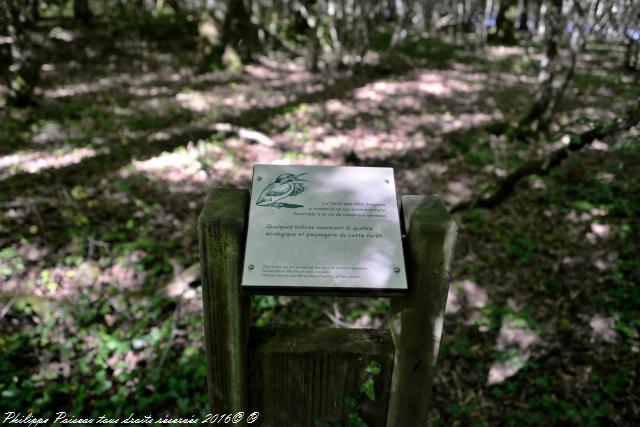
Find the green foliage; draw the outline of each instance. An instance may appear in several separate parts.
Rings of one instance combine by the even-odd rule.
[[[368,378],[366,381],[361,384],[360,391],[361,392],[368,398],[373,401],[376,399],[374,387],[374,382],[373,378]]]
[[[314,427],[367,427],[368,425],[362,418],[359,412],[359,407],[365,400],[376,401],[375,386],[375,379],[381,372],[382,367],[380,363],[376,361],[372,361],[364,368],[363,373],[364,379],[359,388],[348,393],[345,397],[345,402],[349,408],[346,420],[342,422],[330,423],[319,421],[315,421]]]
[[[466,154],[464,158],[465,162],[471,166],[478,169],[490,163],[493,158],[493,152],[491,149],[484,147],[486,148],[477,149],[473,151]]]
[[[206,375],[202,351],[192,345],[171,347],[173,317],[156,318],[157,313],[132,304],[126,312],[117,311],[107,302],[96,306],[88,297],[78,302],[69,315],[76,317],[79,328],[74,336],[66,336],[64,340],[50,339],[64,320],[53,316],[29,330],[7,336],[0,334],[0,340],[5,350],[0,357],[0,388],[2,396],[12,399],[0,401],[0,409],[31,408],[42,416],[49,416],[58,410],[67,410],[73,415],[95,416],[107,413],[115,417],[123,416],[136,411],[163,411],[168,407],[185,413],[193,412],[194,408],[204,409],[206,402],[202,390]],[[22,364],[23,354],[32,354],[37,351],[51,354],[59,368]],[[19,303],[15,308],[26,314],[34,312],[30,304]],[[131,366],[131,356],[146,362]],[[142,314],[129,329],[116,326],[130,323]],[[159,301],[152,298],[147,304],[157,307]],[[65,380],[67,375],[77,379],[71,382]],[[112,316],[111,326],[104,321]],[[200,319],[190,319],[196,323]],[[162,363],[170,359],[172,363]],[[134,401],[130,396],[138,396]]]
[[[436,38],[430,39],[426,39],[422,37],[407,37],[396,49],[398,53],[406,55],[409,57],[419,59],[427,59],[431,62],[447,61],[453,58],[458,51],[455,46],[440,39]],[[388,44],[388,40],[386,43],[382,42],[384,36],[379,36],[379,40],[378,45],[385,48]]]
[[[631,139],[620,139],[614,144],[614,149],[618,150],[627,155],[634,156],[640,156],[640,144],[637,140],[635,141]]]
[[[3,108],[0,128],[1,154],[38,154],[58,159],[83,147],[95,150],[97,155],[29,174],[9,159],[0,168],[0,203],[11,207],[0,212],[0,288],[13,290],[0,296],[0,413],[18,408],[45,416],[59,409],[83,416],[106,413],[115,416],[144,411],[193,413],[206,409],[205,376],[200,312],[184,312],[182,302],[162,296],[160,285],[171,280],[175,267],[197,262],[196,208],[209,184],[247,186],[237,172],[267,151],[259,145],[230,143],[230,132],[198,133],[213,123],[227,121],[272,135],[281,133],[291,139],[267,153],[294,163],[308,161],[307,143],[321,126],[326,137],[363,127],[392,143],[406,130],[417,141],[429,141],[429,150],[389,151],[386,144],[370,147],[373,163],[389,161],[410,188],[419,189],[426,183],[415,173],[423,163],[445,161],[448,172],[427,191],[442,192],[451,180],[480,179],[479,190],[488,185],[487,170],[514,168],[551,141],[530,133],[528,142],[520,141],[505,122],[444,135],[419,121],[432,114],[455,120],[462,109],[467,113],[501,113],[512,121],[534,89],[517,82],[513,75],[533,75],[538,64],[529,53],[480,54],[442,40],[411,34],[393,52],[404,59],[401,74],[384,62],[372,75],[356,73],[354,83],[338,72],[291,80],[284,68],[265,66],[268,77],[209,73],[193,77],[188,69],[194,60],[197,16],[159,1],[147,9],[132,1],[102,11],[102,3],[90,2],[98,21],[89,31],[69,27],[73,2],[40,2],[43,19],[36,30],[54,41],[40,47],[46,61],[43,103],[30,109]],[[447,404],[433,406],[441,417],[434,425],[479,425],[490,410],[500,408],[500,424],[519,426],[620,424],[634,379],[640,316],[638,240],[639,173],[631,165],[640,152],[636,134],[631,132],[601,152],[582,152],[545,178],[546,190],[519,187],[519,194],[497,210],[472,210],[463,215],[459,260],[452,274],[481,283],[491,296],[484,307],[465,307],[445,320],[445,332],[455,338],[443,344],[438,362],[446,382],[438,391]],[[575,141],[577,130],[599,124],[612,127],[610,100],[629,99],[640,93],[631,76],[608,66],[594,73],[586,55],[571,86],[580,92],[563,100],[561,131]],[[251,299],[254,324],[328,325],[336,299],[259,296]],[[133,169],[132,160],[145,160],[164,152],[191,155],[192,128],[201,169],[207,173],[207,184],[187,182],[183,194],[166,195],[167,181]],[[498,385],[485,388],[487,369],[492,361],[507,361],[520,353],[514,345],[496,352],[495,341],[505,321],[517,329],[532,329],[544,343],[519,372]],[[449,77],[469,85],[470,91],[452,96],[390,91],[381,103],[354,98],[354,89],[371,82],[416,82],[422,73],[438,74],[446,88]],[[364,426],[362,405],[379,404],[380,364],[373,362],[365,368],[355,389],[345,399],[349,414],[340,423],[317,423],[318,427]],[[596,312],[612,318],[617,344],[593,343],[561,377],[556,376],[570,351],[591,340],[586,320]],[[262,23],[295,49],[305,51],[309,30],[294,12],[281,17],[270,11]],[[382,317],[388,311],[389,299],[339,300],[338,306],[342,322]],[[243,96],[237,106],[216,103],[203,112],[192,112],[175,101],[179,92],[225,97],[227,88]],[[371,49],[384,53],[389,46],[392,26],[385,22],[371,29]],[[611,238],[588,245],[578,245],[596,221],[610,228]],[[348,114],[339,125],[327,111],[334,98]],[[339,161],[343,146],[317,155],[316,159]],[[329,16],[321,16],[318,26],[329,45]],[[402,110],[388,105],[415,99],[418,107]],[[610,44],[592,48],[588,55],[612,53]],[[616,255],[603,260],[602,271],[592,265],[600,253]],[[585,270],[588,281],[576,283],[573,270]],[[240,70],[235,53],[229,50],[226,61]],[[217,171],[215,164],[225,158],[233,167]],[[402,125],[400,117],[416,118],[415,127]],[[432,135],[445,141],[430,152]],[[483,102],[488,93],[497,103],[496,108]],[[526,308],[513,309],[506,301],[510,298]],[[572,345],[555,351],[567,336]],[[611,360],[597,353],[605,346]],[[244,99],[243,87],[250,85],[250,95]],[[581,219],[575,223],[565,218],[572,214]],[[578,265],[564,264],[575,255]],[[315,93],[298,94],[306,86]],[[60,41],[71,33],[73,42]],[[452,372],[466,374],[455,380]],[[585,253],[568,253],[577,247]]]

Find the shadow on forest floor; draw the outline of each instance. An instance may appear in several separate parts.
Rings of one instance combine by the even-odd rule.
[[[87,52],[46,65],[43,103],[37,109],[4,111],[1,127],[0,196],[4,207],[0,224],[0,343],[7,350],[0,358],[0,392],[20,407],[95,413],[165,410],[188,413],[205,409],[199,282],[182,283],[180,296],[168,295],[165,286],[197,261],[196,219],[207,191],[214,186],[248,187],[253,163],[390,165],[395,168],[399,194],[437,194],[450,204],[467,197],[528,158],[545,150],[555,141],[517,142],[483,131],[487,123],[515,120],[527,106],[536,85],[531,58],[518,48],[491,47],[483,56],[435,41],[413,40],[403,48],[408,60],[393,66],[363,68],[356,73],[309,74],[294,63],[266,62],[248,67],[244,75],[191,72],[189,54],[147,44],[148,53],[124,40],[115,40],[91,68],[76,67]],[[472,211],[458,218],[461,227],[432,417],[442,425],[484,423],[488,425],[590,424],[621,425],[639,415],[632,374],[638,362],[638,210],[640,189],[636,132],[617,141],[600,141],[544,179],[532,178],[518,188],[514,197],[493,211]],[[253,298],[255,324],[284,323],[380,327],[388,304],[387,300],[271,297]],[[558,133],[580,129],[584,122],[616,115],[637,91],[637,76],[623,73],[596,74],[591,55],[580,67],[559,117]],[[112,52],[128,52],[127,61],[118,60]]]

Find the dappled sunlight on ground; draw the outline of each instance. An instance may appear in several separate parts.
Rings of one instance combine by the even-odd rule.
[[[10,155],[4,156],[0,158],[0,180],[7,178],[21,172],[32,173],[37,173],[49,169],[55,169],[79,163],[84,159],[106,153],[107,149],[101,149],[97,150],[89,147],[78,148],[69,146],[63,146],[54,150],[28,151],[15,152]]]
[[[467,318],[464,323],[470,326],[477,325],[480,332],[485,332],[488,330],[487,326],[481,318],[483,315],[483,309],[490,303],[487,291],[474,282],[468,279],[464,280],[451,284],[448,296],[447,305],[445,310],[447,315],[460,315]]]
[[[109,267],[103,267],[96,261],[71,262],[66,265],[58,265],[40,270],[34,269],[25,270],[21,265],[41,259],[48,254],[47,249],[32,247],[30,251],[25,252],[24,248],[19,249],[13,258],[0,260],[0,270],[12,272],[11,276],[2,281],[2,290],[10,295],[28,294],[37,297],[59,300],[64,302],[76,300],[80,295],[87,296],[100,294],[101,290],[107,286],[116,283],[122,291],[135,290],[143,283],[146,272],[140,269],[138,263],[146,255],[140,251],[135,251],[125,256],[117,257]],[[108,245],[102,243],[104,249],[109,250]],[[112,257],[107,251],[106,256]]]
[[[287,70],[277,69],[255,65],[248,68],[248,72],[236,81],[210,89],[196,89],[188,88],[176,94],[175,99],[182,107],[197,113],[208,113],[212,111],[222,115],[237,114],[255,108],[273,108],[283,105],[290,100],[292,96],[307,94],[319,91],[324,88],[323,80],[331,83],[331,78],[322,79],[301,69]]]
[[[186,148],[180,148],[171,153],[164,152],[158,156],[153,157],[147,160],[139,161],[133,160],[131,165],[134,170],[172,183],[176,182],[189,181],[199,184],[206,182],[207,178],[207,173],[202,169],[202,165],[199,160],[203,147],[201,143],[196,149],[192,144]],[[214,168],[226,170],[231,166],[230,162],[224,158],[214,164]],[[224,150],[218,146],[213,146],[210,150],[217,154],[224,154]]]
[[[488,54],[496,58],[507,58],[514,55],[521,56],[525,54],[525,49],[520,46],[503,46],[497,45],[499,46],[487,46],[487,50]]]
[[[447,184],[446,192],[443,196],[445,201],[448,205],[454,205],[459,202],[463,200],[467,199],[472,195],[472,191],[467,182],[459,181],[452,181]]]
[[[251,144],[245,139],[223,137],[213,142],[201,140],[176,149],[172,152],[164,152],[159,155],[143,161],[133,160],[130,166],[126,166],[123,170],[130,170],[139,173],[152,180],[167,185],[170,191],[176,193],[193,192],[204,193],[208,189],[215,186],[243,185],[247,187],[251,177],[253,164],[259,163],[282,164],[328,164],[328,161],[321,161],[315,157],[299,153],[285,152],[259,144]]]
[[[472,85],[459,79],[461,73],[449,71],[445,73],[424,71],[411,76],[416,78],[414,80],[390,82],[380,81],[366,85],[355,91],[355,97],[356,99],[380,102],[395,98],[404,96],[419,97],[422,95],[426,95],[450,97],[456,94],[460,95],[464,93],[468,93],[479,90],[481,87],[477,81]]]
[[[308,73],[299,64],[263,59],[240,74],[219,71],[196,74],[177,52],[157,52],[145,58],[117,57],[81,67],[76,59],[46,65],[43,106],[9,113],[10,124],[2,124],[0,168],[0,193],[3,209],[0,219],[0,315],[12,329],[43,324],[51,313],[69,313],[51,332],[52,339],[74,345],[121,377],[133,375],[126,387],[146,377],[133,371],[183,360],[198,368],[203,360],[190,358],[201,353],[201,297],[196,230],[197,216],[208,191],[214,187],[249,188],[253,164],[361,165],[394,167],[398,194],[435,194],[449,206],[469,198],[530,158],[567,144],[571,133],[589,128],[598,119],[617,117],[621,95],[637,80],[627,74],[584,74],[599,55],[585,58],[558,114],[560,136],[526,142],[486,130],[489,124],[516,120],[530,103],[537,79],[522,48],[489,46],[486,55],[473,55],[448,57],[445,64],[424,62],[385,69]],[[446,311],[442,351],[434,396],[434,412],[473,404],[499,418],[502,403],[545,392],[537,379],[548,375],[554,394],[578,394],[570,385],[602,390],[608,370],[628,353],[639,353],[630,299],[637,235],[632,198],[638,183],[632,142],[622,147],[611,141],[597,141],[551,174],[520,183],[511,198],[494,210],[478,209],[455,217],[460,229]],[[299,324],[360,328],[382,327],[389,306],[386,299],[262,297],[252,299],[255,324]],[[69,362],[48,354],[35,372],[40,384],[69,377]],[[97,329],[79,331],[75,311],[91,313],[82,321]],[[149,316],[142,331],[125,328]],[[579,378],[567,360],[577,355]],[[14,304],[23,295],[35,298],[33,303]],[[103,378],[100,385],[109,390],[111,378]],[[154,384],[147,384],[144,393],[155,394]],[[580,358],[586,347],[591,351],[586,362]],[[552,376],[561,371],[568,379]]]
[[[502,354],[502,360],[496,361],[490,366],[487,381],[488,385],[498,384],[510,377],[515,375],[524,367],[526,362],[531,358],[531,348],[539,342],[539,337],[527,324],[523,319],[515,318],[503,322],[500,328],[496,344],[496,350]]]
[[[214,72],[197,74],[189,67],[178,67],[162,65],[155,70],[143,72],[139,70],[117,73],[106,76],[102,76],[94,80],[87,81],[84,75],[70,78],[73,82],[51,86],[44,91],[43,95],[48,98],[66,98],[84,95],[99,95],[128,94],[139,97],[175,94],[188,83],[197,87],[201,86],[220,85],[229,83],[238,79],[238,75],[228,72]],[[55,72],[54,66],[50,64],[44,71]]]
[[[618,342],[618,335],[614,328],[615,324],[615,320],[611,317],[605,317],[598,314],[594,314],[589,321],[592,332],[592,341],[600,340],[607,343],[614,344]]]
[[[121,73],[117,75],[108,77],[102,77],[95,81],[61,85],[44,91],[44,96],[48,98],[63,98],[97,93],[125,87],[135,91],[144,87],[148,86],[152,83],[157,83],[163,76],[166,80],[176,82],[191,74],[189,69],[184,69],[177,72],[169,71],[169,74],[162,76],[159,72],[135,73]]]

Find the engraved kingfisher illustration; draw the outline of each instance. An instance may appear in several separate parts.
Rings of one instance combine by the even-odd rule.
[[[262,192],[257,200],[256,205],[260,206],[281,208],[279,207],[295,208],[303,206],[285,203],[281,203],[281,200],[299,195],[306,190],[305,184],[301,181],[306,181],[306,180],[299,178],[307,173],[303,173],[296,175],[289,173],[285,173],[279,175],[274,182],[268,185]]]

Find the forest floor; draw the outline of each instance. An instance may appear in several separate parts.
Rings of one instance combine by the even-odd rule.
[[[523,48],[491,46],[483,54],[430,39],[409,39],[397,64],[365,67],[356,72],[307,73],[298,63],[265,58],[239,74],[224,72],[195,73],[192,44],[178,37],[168,40],[133,39],[97,30],[89,34],[56,27],[54,53],[45,65],[40,104],[22,110],[6,108],[0,113],[0,349],[0,411],[32,411],[45,415],[56,409],[84,415],[109,413],[115,417],[159,411],[188,415],[206,410],[200,285],[191,268],[198,260],[196,219],[209,189],[220,186],[248,188],[254,163],[394,166],[399,194],[435,194],[451,205],[471,196],[532,156],[543,155],[569,135],[604,119],[617,118],[640,92],[639,76],[621,68],[622,54],[609,46],[596,47],[583,54],[550,138],[528,143],[489,133],[486,124],[517,120],[528,106],[536,89],[536,54],[527,55]],[[596,141],[543,178],[534,177],[520,184],[512,197],[493,210],[472,210],[456,217],[460,228],[431,414],[434,426],[515,426],[532,425],[629,426],[640,422],[640,319],[640,146],[636,129],[613,141]],[[273,324],[381,327],[389,301],[382,299],[265,296],[252,298],[254,321],[258,326]]]

